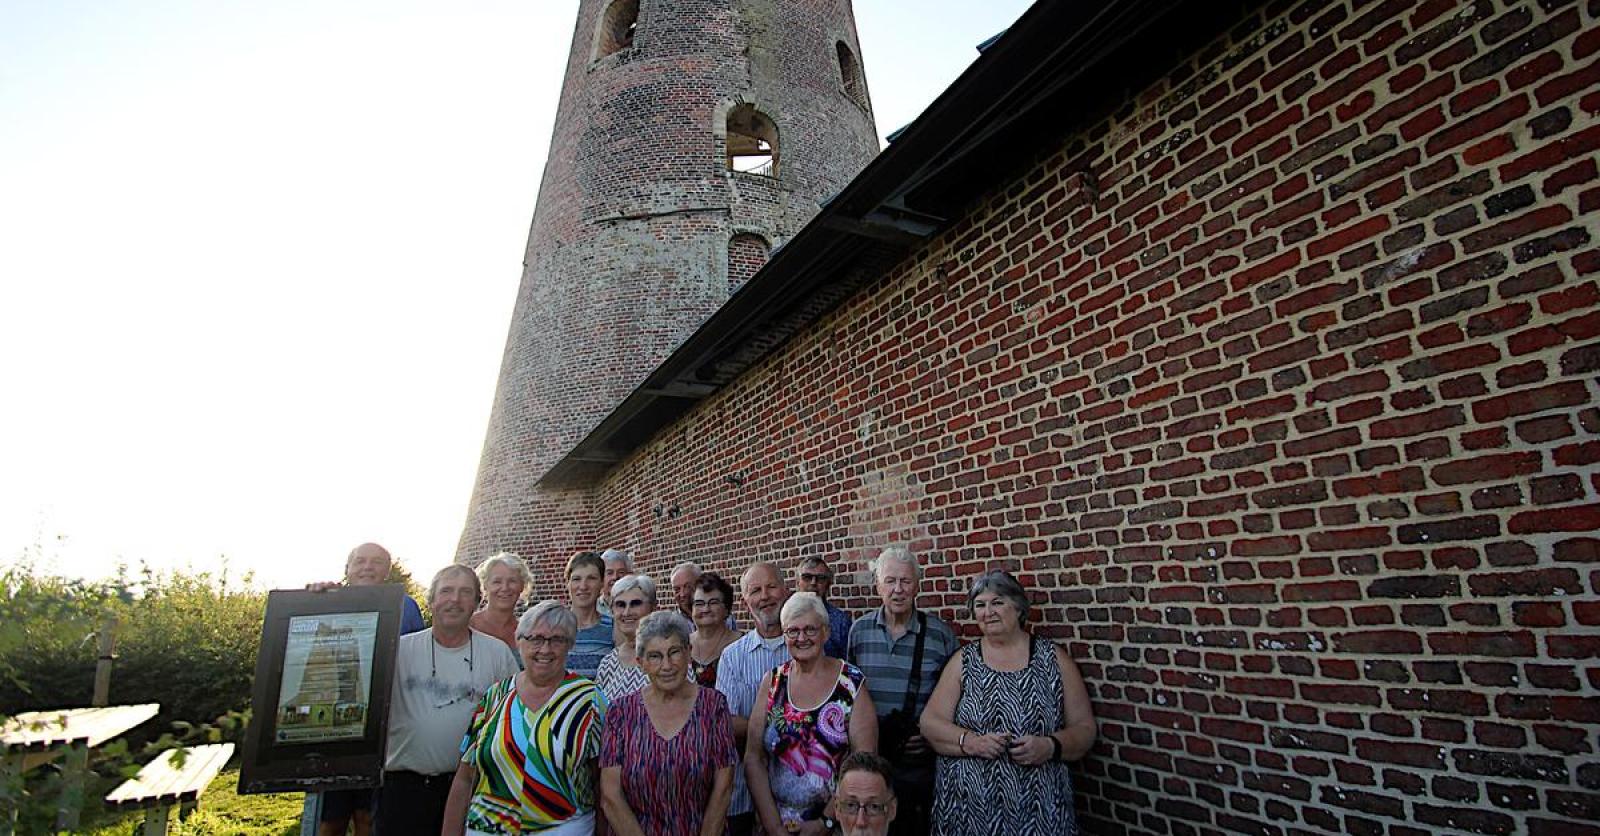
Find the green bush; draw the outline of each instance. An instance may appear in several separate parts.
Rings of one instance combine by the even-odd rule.
[[[248,709],[266,595],[229,579],[225,573],[157,573],[146,570],[137,581],[88,582],[37,575],[24,565],[0,575],[0,714],[90,704],[97,653],[97,634],[106,616],[116,616],[116,655],[110,683],[111,704],[158,702],[162,708],[157,720],[140,729],[140,739],[164,732],[174,720],[196,725],[214,722],[219,716]]]

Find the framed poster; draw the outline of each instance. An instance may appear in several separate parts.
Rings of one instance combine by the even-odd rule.
[[[385,757],[388,714],[404,592],[399,584],[335,588],[327,591],[279,590],[269,592],[252,693],[252,714],[245,741],[238,792],[311,792],[379,786]]]

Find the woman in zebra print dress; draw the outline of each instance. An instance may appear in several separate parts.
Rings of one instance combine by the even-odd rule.
[[[976,578],[968,594],[969,611],[983,631],[981,641],[967,645],[948,662],[921,718],[921,732],[939,755],[933,831],[941,836],[1050,836],[1077,834],[1068,762],[1083,757],[1094,743],[1096,729],[1088,694],[1075,664],[1061,648],[1048,640],[1035,638],[1024,629],[1030,607],[1025,591],[1012,575],[995,569]]]

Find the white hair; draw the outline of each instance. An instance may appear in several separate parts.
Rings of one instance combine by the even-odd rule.
[[[651,612],[640,621],[635,638],[635,656],[642,656],[648,642],[658,639],[676,639],[685,647],[690,646],[690,634],[693,628],[690,622],[674,609]]]
[[[605,563],[620,562],[629,572],[633,572],[633,564],[630,555],[626,552],[615,548],[603,551],[600,556]]]
[[[534,627],[542,623],[563,633],[568,640],[575,638],[577,627],[576,617],[567,607],[556,601],[545,600],[526,611],[518,621],[517,635],[530,635]]]
[[[698,563],[691,561],[684,561],[676,566],[669,575],[669,578],[674,577],[680,572],[687,570],[692,572],[697,577],[705,573]]]
[[[525,563],[518,555],[508,552],[500,552],[487,559],[477,567],[477,573],[482,586],[487,587],[492,571],[498,567],[505,567],[512,570],[522,582],[525,591],[531,586],[533,579],[532,574]]]
[[[890,547],[883,550],[870,564],[875,580],[881,578],[881,571],[890,560],[908,565],[912,568],[914,580],[919,582],[921,578],[921,567],[916,557],[907,549],[903,547]]]
[[[805,614],[814,614],[820,619],[822,627],[826,631],[829,624],[829,615],[825,604],[819,595],[809,592],[799,592],[791,595],[780,610],[780,623],[786,627],[791,621]]]
[[[657,600],[656,595],[657,585],[650,576],[641,574],[631,574],[621,578],[614,583],[611,589],[611,595],[613,600],[618,596],[635,589],[639,589],[643,594],[646,601],[653,608]]]

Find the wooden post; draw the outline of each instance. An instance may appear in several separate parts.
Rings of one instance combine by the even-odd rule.
[[[0,809],[0,836],[10,836],[14,833],[22,796],[22,770],[21,756],[15,754],[7,753],[0,757],[0,798],[3,805]]]
[[[98,707],[109,705],[109,688],[113,662],[115,658],[114,648],[117,619],[116,614],[109,614],[104,618],[98,638],[98,656],[95,672],[92,701],[92,705]]]
[[[88,747],[84,741],[76,741],[67,749],[62,777],[62,783],[56,821],[57,830],[71,832],[77,830],[83,801],[85,775],[87,771],[87,761]]]
[[[153,808],[147,809],[140,836],[164,836],[168,833],[170,806],[165,804],[161,804]]]

